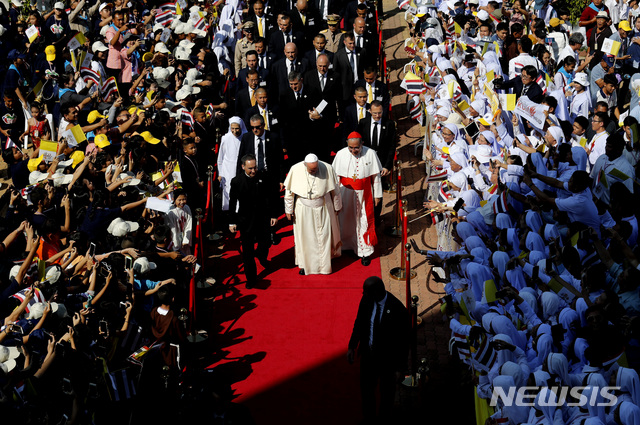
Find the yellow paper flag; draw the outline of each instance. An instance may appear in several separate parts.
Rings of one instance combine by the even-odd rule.
[[[40,145],[40,153],[43,158],[46,162],[50,162],[56,157],[57,151],[58,146],[56,142],[50,141],[41,140]]]
[[[487,80],[487,84],[488,83],[494,80],[495,76],[495,72],[492,70],[490,71],[488,71],[486,75]]]
[[[617,55],[620,49],[621,45],[622,44],[618,41],[613,40],[609,38],[608,38],[603,41],[603,42],[600,50],[604,53],[615,56]]]
[[[616,168],[615,168],[607,173],[609,174],[609,175],[617,178],[623,181],[624,181],[630,178],[631,177],[627,175],[621,171]]]
[[[467,111],[465,110],[469,109],[469,105],[466,100],[462,100],[458,105],[461,111]]]
[[[70,129],[72,130],[70,130],[78,143],[81,143],[86,140],[86,136],[82,129],[80,125],[75,125],[75,126]]]
[[[454,22],[454,26],[455,34],[460,35],[461,35],[462,29],[458,24]]]
[[[509,111],[513,111],[515,110],[516,100],[516,95],[514,94],[500,94],[499,97],[501,105],[503,109]]]

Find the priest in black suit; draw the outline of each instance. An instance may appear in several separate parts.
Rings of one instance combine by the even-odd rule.
[[[261,87],[256,90],[256,105],[248,109],[244,117],[244,122],[250,122],[250,118],[256,114],[262,116],[265,121],[265,130],[277,134],[282,141],[281,126],[281,121],[279,111],[279,107],[275,102],[269,103],[269,98],[268,91],[264,88]]]
[[[320,33],[314,36],[313,43],[313,49],[311,49],[305,53],[304,57],[308,62],[310,70],[316,68],[316,60],[321,54],[325,54],[329,58],[330,64],[333,60],[334,53],[330,52],[325,49],[326,43],[326,37]]]
[[[276,60],[280,59],[284,57],[284,51],[286,43],[294,43],[301,52],[304,47],[304,33],[297,31],[293,31],[292,24],[289,14],[284,13],[280,15],[280,19],[278,23],[280,29],[272,33],[269,38],[268,51],[273,54]]]
[[[271,242],[271,228],[277,224],[279,212],[279,199],[277,185],[266,176],[259,173],[256,156],[250,153],[242,156],[240,160],[241,170],[232,180],[230,186],[230,198],[229,202],[230,222],[229,228],[232,233],[240,230],[244,270],[247,281],[245,286],[249,289],[254,287],[257,281],[257,270],[255,262],[256,257],[265,268],[269,266],[268,253]],[[257,241],[257,249],[254,248]]]
[[[279,96],[283,93],[289,90],[288,79],[290,72],[294,71],[303,74],[308,70],[308,64],[306,59],[298,57],[298,47],[293,43],[288,43],[284,48],[285,57],[275,62],[272,68],[271,93],[275,96]]]
[[[366,279],[363,286],[363,293],[348,346],[347,358],[350,364],[354,362],[357,354],[360,360],[360,380],[362,401],[363,423],[374,423],[376,416],[376,387],[380,384],[380,418],[387,423],[393,423],[390,418],[393,407],[396,385],[404,376],[407,366],[411,329],[410,317],[407,310],[400,300],[386,290],[384,283],[379,277],[373,276]]]
[[[343,42],[344,48],[338,50],[334,56],[333,65],[336,72],[340,74],[342,82],[342,101],[346,104],[350,99],[352,95],[354,83],[358,80],[363,78],[363,69],[367,66],[365,58],[366,56],[364,49],[357,51],[355,45],[355,38],[353,33],[346,33],[343,38]]]
[[[284,165],[282,145],[279,137],[275,133],[265,130],[264,119],[259,115],[255,115],[250,118],[250,132],[245,133],[242,137],[238,156],[241,159],[244,155],[251,154],[255,155],[258,168],[258,173],[267,175],[274,182],[278,182],[282,186],[286,172]],[[239,159],[237,169],[238,174],[242,172],[241,163]]]
[[[283,120],[283,135],[290,163],[295,164],[303,160],[308,153],[313,153],[322,158],[328,158],[328,140],[321,140],[322,127],[324,123],[324,118],[316,109],[322,99],[320,93],[303,84],[303,78],[301,74],[294,71],[289,74],[289,89],[282,94],[280,98],[281,116]]]

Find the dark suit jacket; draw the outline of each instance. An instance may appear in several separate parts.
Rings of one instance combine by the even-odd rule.
[[[287,58],[282,58],[275,62],[272,67],[271,80],[272,89],[271,91],[274,96],[290,90],[288,79],[288,75],[286,62]],[[296,60],[297,71],[303,75],[308,69],[308,64],[305,58],[298,57]]]
[[[271,16],[266,14],[262,17],[265,19],[265,31],[264,36],[265,40],[269,41],[269,36],[274,32],[279,30],[278,26],[275,19]],[[253,14],[249,17],[249,21],[254,22],[256,26],[255,29],[255,36],[259,35],[258,27],[258,21],[256,16],[257,15]],[[253,8],[250,8],[251,12],[253,12]]]
[[[357,108],[355,103],[354,103],[347,106],[342,117],[341,129],[343,145],[345,145],[348,136],[351,132],[356,131],[359,123],[357,112]],[[367,112],[364,118],[371,117],[369,110],[370,106],[368,103],[366,106]]]
[[[284,182],[285,173],[283,154],[281,141],[277,134],[270,131],[265,131],[265,153],[267,169],[267,174],[270,178],[272,182]],[[255,155],[255,135],[250,131],[242,136],[238,157],[237,174],[243,173],[241,165],[241,160],[244,155],[249,154]]]
[[[281,122],[279,110],[279,106],[274,104],[273,106],[267,103],[267,115],[268,119],[269,131],[278,135],[281,136]],[[244,117],[244,122],[249,124],[251,116],[259,114],[259,106],[256,104],[247,110]]]
[[[522,93],[523,88],[523,84],[520,76],[518,76],[512,80],[504,81],[500,88],[506,90],[513,87],[513,91],[516,95],[516,99],[520,98]],[[541,87],[535,82],[533,82],[527,92],[526,95],[530,100],[536,103],[541,103],[544,98],[544,95]]]
[[[312,4],[309,4],[307,8],[306,17],[306,21],[303,25],[302,19],[296,8],[289,13],[290,14],[294,32],[298,31],[303,33],[305,37],[304,49],[307,50],[312,47],[312,40],[322,28],[321,24],[322,20],[317,10],[313,8]]]
[[[379,51],[378,44],[379,40],[377,35],[371,33],[365,29],[363,36],[362,44],[363,44],[362,48],[356,46],[356,51],[363,51],[363,54],[366,61],[367,65],[374,65],[377,63],[378,49]],[[338,50],[345,50],[344,41],[344,35],[350,32],[350,33],[354,34],[352,27],[348,27],[351,29],[342,35],[338,45],[339,45]]]
[[[238,116],[243,117],[248,109],[251,108],[251,100],[248,86],[243,89],[238,91],[235,102],[235,111]]]
[[[358,0],[351,0],[346,3],[344,9],[344,25],[346,30],[351,29],[353,25],[353,21],[358,17],[357,12],[357,7],[359,4]],[[375,8],[372,2],[364,2],[368,6],[367,17],[367,23],[375,21]]]
[[[271,68],[273,64],[275,61],[274,56],[270,53],[265,53],[266,63],[266,69],[270,72],[271,72]],[[259,59],[259,65],[260,63],[260,57]]]
[[[383,117],[387,119],[389,111],[390,99],[389,90],[387,85],[376,79],[374,87],[374,100],[380,100],[383,105]],[[363,79],[359,79],[354,85],[354,89],[361,86],[366,88],[366,81]]]
[[[324,116],[332,120],[331,123],[335,124],[342,96],[341,79],[338,73],[332,70],[328,70],[324,90],[321,90],[317,69],[313,68],[304,75],[304,85],[320,93],[321,98],[327,102],[328,104],[322,114]]]
[[[285,57],[284,53],[285,41],[285,37],[282,31],[278,30],[271,34],[269,38],[268,48],[268,52],[277,60]],[[304,33],[297,31],[292,31],[292,42],[297,45],[299,55],[302,55],[305,50],[305,38]]]
[[[309,65],[309,69],[311,70],[315,70],[316,68],[316,49],[312,48],[304,54],[304,57],[307,61]],[[331,52],[325,50],[324,52],[328,57],[331,64],[333,61],[334,54]]]
[[[249,68],[246,67],[240,70],[237,78],[237,82],[236,93],[240,92],[239,91],[248,87],[246,80]],[[260,83],[264,82],[264,85],[261,84],[260,87],[266,88],[267,84],[269,80],[269,71],[263,68],[258,67],[258,71],[260,80]]]
[[[358,122],[357,131],[361,134],[364,146],[369,147],[376,151],[383,167],[391,171],[393,167],[393,160],[395,155],[396,143],[396,132],[395,123],[387,119],[383,118],[378,126],[378,131],[379,137],[377,146],[372,146],[371,133],[373,120],[371,116],[368,116]]]
[[[289,158],[294,163],[302,160],[306,154],[312,152],[318,154],[318,152],[314,152],[322,130],[325,118],[312,121],[309,117],[308,111],[318,106],[321,99],[320,94],[307,85],[303,85],[302,96],[301,100],[296,100],[294,92],[290,88],[281,94],[279,103],[281,116],[283,121],[282,131]]]
[[[334,56],[333,65],[334,65],[333,70],[340,74],[342,81],[342,100],[346,102],[351,98],[352,94],[354,80],[353,71],[351,67],[350,61],[345,49],[339,49]],[[358,80],[363,78],[363,71],[367,64],[365,57],[367,53],[363,50],[359,52],[356,51],[357,78]]]
[[[231,181],[230,188],[230,197],[229,201],[230,209],[230,223],[236,224],[242,235],[249,233],[255,233],[269,227],[269,219],[278,217],[278,198],[277,186],[271,181],[259,174],[252,178],[248,177],[242,169]],[[238,211],[236,213],[236,207],[239,203]]]
[[[371,317],[373,313],[374,303],[372,299],[363,297],[360,302],[352,333],[348,345],[349,349],[358,350],[358,354],[362,356],[372,356],[379,361],[375,362],[381,367],[388,368],[395,371],[404,371],[407,366],[408,353],[410,340],[410,324],[408,312],[402,303],[392,294],[387,291],[387,297],[377,330],[374,335],[372,348],[369,347],[369,343],[371,328]]]

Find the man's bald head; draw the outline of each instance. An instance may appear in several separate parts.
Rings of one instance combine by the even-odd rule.
[[[292,60],[296,59],[297,55],[297,48],[296,44],[291,42],[286,44],[284,50],[285,55],[288,59]]]
[[[373,276],[366,279],[363,285],[363,297],[369,297],[377,302],[381,301],[384,297],[386,293],[386,289],[384,283],[381,278],[376,276]]]
[[[320,55],[319,55],[316,61],[317,70],[323,75],[328,72],[330,61],[327,55],[326,54],[322,54]]]
[[[308,7],[308,3],[307,0],[299,0],[296,2],[296,6],[299,11],[306,11]]]
[[[364,33],[365,28],[366,24],[364,19],[360,17],[354,19],[353,28],[354,28],[354,32],[359,35],[363,35]]]

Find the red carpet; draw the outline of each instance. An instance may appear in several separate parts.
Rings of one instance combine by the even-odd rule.
[[[214,302],[214,314],[221,325],[218,341],[220,360],[213,365],[219,369],[226,369],[234,382],[233,389],[238,401],[248,406],[258,424],[326,424],[357,423],[360,419],[359,373],[357,364],[349,365],[346,359],[346,350],[362,291],[362,283],[366,277],[381,274],[379,258],[375,258],[368,267],[363,267],[358,259],[348,253],[332,261],[333,275],[300,276],[294,262],[292,226],[288,225],[277,232],[283,237],[281,243],[271,248],[269,258],[272,262],[271,273],[266,275],[258,263],[259,278],[263,279],[256,289],[247,290],[238,248],[238,238],[228,244],[223,262],[224,283],[232,288],[228,295]]]

